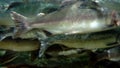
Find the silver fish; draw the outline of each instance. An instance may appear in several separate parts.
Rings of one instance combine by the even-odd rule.
[[[41,30],[41,32],[45,30],[47,32],[53,34],[51,35],[62,34],[71,34],[82,33],[80,34],[85,33],[96,32],[112,29],[115,27],[116,27],[115,24],[119,22],[113,20],[117,20],[112,17],[116,14],[110,15],[109,13],[107,14],[103,14],[100,12],[96,11],[92,9],[87,8],[85,9],[81,9],[79,8],[82,3],[82,2],[79,1],[75,3],[62,9],[46,15],[35,19],[33,20],[26,17],[22,15],[15,12],[12,12],[11,14],[12,18],[15,22],[16,24],[16,28],[17,30],[14,36],[16,37],[21,35],[28,31],[30,31],[32,29],[37,29]],[[108,26],[113,25],[110,27]]]

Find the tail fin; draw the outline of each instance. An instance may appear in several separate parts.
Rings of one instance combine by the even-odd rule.
[[[28,23],[29,25],[28,18],[24,16],[13,11],[11,12],[11,16],[15,23],[15,29],[16,29],[14,33],[13,38],[19,37],[20,35],[28,31],[29,27]]]

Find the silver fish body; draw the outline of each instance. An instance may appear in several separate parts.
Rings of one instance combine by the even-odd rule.
[[[74,4],[57,11],[54,12],[46,15],[39,18],[37,18],[32,21],[26,17],[19,14],[15,12],[11,12],[13,13],[11,14],[13,19],[17,24],[20,23],[17,28],[18,28],[17,35],[19,32],[19,35],[23,34],[28,31],[32,29],[40,29],[41,31],[44,30],[48,32],[49,32],[54,35],[59,34],[68,34],[85,33],[94,32],[108,30],[114,28],[114,23],[115,24],[117,22],[112,22],[112,17],[108,15],[110,14],[105,14],[105,15],[100,12],[96,11],[92,9],[80,9],[79,6],[83,3],[81,2],[78,2],[74,3]],[[113,25],[113,26],[109,27],[109,25]],[[24,28],[24,32],[23,30]]]

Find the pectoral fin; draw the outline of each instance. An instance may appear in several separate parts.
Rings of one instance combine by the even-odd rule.
[[[49,36],[47,37],[54,35],[50,32],[45,30],[42,31],[44,32],[46,36]]]
[[[37,35],[38,40],[43,40],[53,35],[53,34],[45,30],[41,30],[40,32],[36,32],[36,37]]]

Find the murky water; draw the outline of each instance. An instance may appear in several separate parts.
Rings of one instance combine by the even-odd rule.
[[[107,68],[111,66],[120,68],[120,47],[109,48],[101,49],[100,50],[100,52],[95,52],[99,49],[89,50],[85,50],[84,47],[81,49],[78,44],[76,48],[73,44],[77,43],[82,42],[83,46],[85,41],[81,41],[78,39],[90,39],[88,40],[87,40],[88,43],[86,43],[84,44],[87,44],[86,47],[87,48],[89,49],[93,45],[89,44],[91,45],[88,47],[87,46],[89,42],[93,39],[95,40],[91,42],[97,44],[93,46],[97,48],[98,43],[96,43],[95,41],[96,38],[99,43],[99,38],[105,39],[109,42],[110,41],[106,39],[108,38],[112,35],[113,39],[111,40],[116,42],[110,44],[115,44],[120,42],[119,40],[119,29],[115,29],[117,30],[114,32],[118,31],[118,34],[110,32],[104,35],[104,34],[95,33],[91,33],[79,36],[78,35],[73,39],[71,38],[75,35],[69,36],[64,35],[53,36],[53,38],[48,38],[47,41],[52,41],[50,40],[57,42],[57,40],[61,40],[66,43],[68,43],[68,46],[71,45],[72,48],[62,45],[57,43],[52,46],[50,46],[43,57],[44,58],[38,58],[38,55],[40,43],[35,35],[34,38],[24,39],[19,38],[17,39],[12,38],[11,34],[14,34],[14,30],[11,32],[6,32],[9,31],[9,27],[13,27],[16,25],[13,21],[10,15],[10,11],[14,11],[32,19],[29,20],[34,20],[34,18],[40,14],[38,13],[45,13],[46,15],[53,12],[60,10],[65,6],[68,6],[72,4],[70,1],[71,0],[0,0],[0,37],[3,36],[10,34],[11,35],[1,41],[0,42],[0,66],[3,67],[13,68],[17,67],[25,67],[30,68],[31,66],[37,68],[41,67],[48,68],[74,68],[72,67],[79,68],[94,68],[95,66],[99,66],[103,68]],[[89,6],[85,7],[87,5],[88,4],[85,4],[90,2],[91,5],[91,1],[97,2],[92,4],[96,4],[96,3],[102,7],[103,7],[103,12],[105,8],[105,13],[113,10],[116,11],[117,11],[118,15],[117,16],[119,19],[120,1],[118,0],[79,0],[77,1],[85,2],[82,7],[82,10],[84,7],[87,8],[89,8],[92,10],[96,11],[95,10],[99,11],[98,9],[93,6],[92,7],[92,8]],[[25,36],[24,34],[23,36],[27,38],[27,36],[28,35],[28,38],[30,35],[31,37],[31,33],[27,32],[29,33]],[[69,53],[69,56],[68,54],[64,54],[60,55],[58,55],[64,52],[65,53]],[[60,3],[63,1],[65,1],[65,3]],[[66,39],[67,38],[69,39],[70,36],[70,41]],[[51,33],[47,32],[45,33],[49,34]],[[76,39],[79,40],[79,41],[75,41]],[[5,26],[5,30],[4,28],[1,28]],[[71,51],[76,52],[72,54],[73,53]],[[61,5],[61,4],[63,4],[62,8]],[[70,42],[65,42],[65,41],[69,41]],[[33,32],[32,35],[34,34],[36,34],[34,33]],[[79,51],[78,46],[80,49]],[[92,52],[93,50],[94,52],[94,53]],[[107,59],[109,60],[104,60]],[[73,0],[75,1],[77,0]],[[117,42],[116,40],[117,38]],[[83,48],[83,52],[82,50]]]

